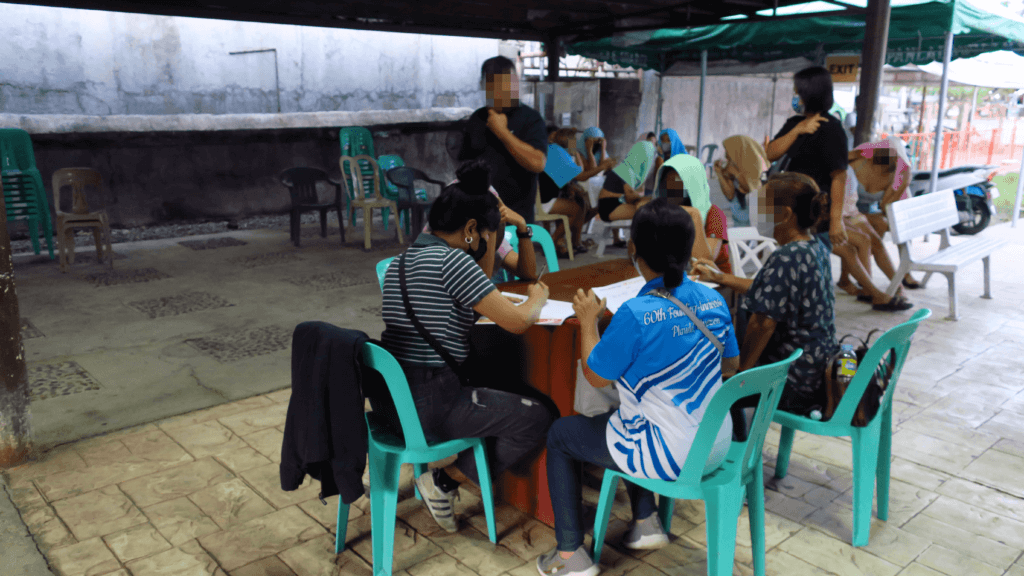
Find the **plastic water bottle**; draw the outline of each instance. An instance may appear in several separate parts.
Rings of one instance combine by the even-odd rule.
[[[813,420],[818,421],[822,420],[823,415],[820,409],[815,409],[810,412],[809,417]]]
[[[858,365],[857,357],[852,344],[842,344],[839,352],[834,358],[833,363],[834,377],[836,382],[841,385],[841,389],[845,389],[856,373]]]

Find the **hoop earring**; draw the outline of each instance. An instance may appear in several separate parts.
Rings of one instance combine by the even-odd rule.
[[[471,245],[473,240],[472,237],[466,237],[465,240],[467,244]]]

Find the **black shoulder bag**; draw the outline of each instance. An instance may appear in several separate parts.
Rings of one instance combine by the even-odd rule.
[[[463,386],[472,386],[468,372],[441,344],[433,335],[429,333],[414,313],[408,292],[405,263],[407,253],[403,253],[399,260],[399,275],[400,289],[407,316],[421,336],[442,358],[451,369],[455,372]]]
[[[807,134],[801,134],[790,147],[777,161],[773,163],[763,177],[761,182],[766,183],[768,179],[780,173],[788,171],[788,169],[793,157],[800,149],[808,136]]]

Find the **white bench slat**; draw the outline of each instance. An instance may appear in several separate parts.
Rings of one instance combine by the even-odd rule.
[[[1007,243],[1003,240],[995,239],[977,238],[958,244],[914,262],[913,268],[918,270],[935,271],[950,271],[954,272],[961,267],[988,256]]]
[[[959,223],[960,221],[952,191],[943,191],[894,202],[888,206],[890,228],[893,234],[894,240],[897,244],[904,243],[911,239],[938,231]]]

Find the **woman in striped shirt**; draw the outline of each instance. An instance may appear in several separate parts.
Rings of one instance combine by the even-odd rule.
[[[495,251],[503,236],[498,198],[488,192],[490,174],[487,165],[478,161],[463,166],[458,172],[458,182],[446,187],[430,209],[429,222],[432,232],[421,234],[409,249],[389,266],[384,278],[382,314],[386,327],[380,340],[402,365],[427,439],[431,441],[476,437],[491,439],[489,457],[492,477],[497,475],[542,444],[554,416],[541,400],[490,388],[463,386],[456,369],[465,362],[470,350],[469,333],[477,312],[511,333],[523,333],[536,321],[548,297],[548,287],[538,282],[528,287],[528,300],[517,307],[501,295],[491,281]],[[447,532],[457,531],[453,505],[458,485],[440,469],[419,476],[416,483],[432,516]],[[478,481],[474,457],[469,450],[459,455],[455,465],[472,481]],[[400,273],[403,263],[408,302],[406,306]],[[429,341],[412,320],[412,313],[434,342]]]

